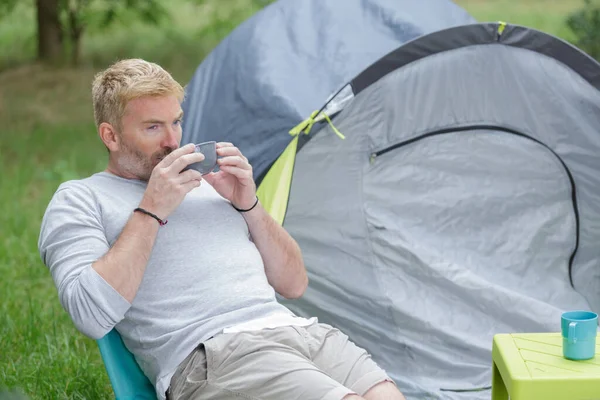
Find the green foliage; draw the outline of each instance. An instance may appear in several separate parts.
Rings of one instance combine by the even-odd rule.
[[[81,46],[77,65],[84,67],[91,66],[103,66],[119,58],[139,57],[167,65],[177,75],[181,73],[186,80],[205,55],[239,24],[274,0],[173,0],[168,2],[160,0],[78,0],[76,26],[82,25]],[[36,56],[36,46],[35,9],[33,0],[0,0],[0,4],[9,1],[18,1],[10,15],[0,21],[0,71],[32,61]],[[74,46],[69,36],[70,24],[67,11],[62,11],[61,21],[65,30],[63,42],[65,55],[71,54]],[[69,6],[67,0],[62,0],[61,9]]]
[[[581,49],[588,53],[592,57],[600,62],[600,1],[584,0],[585,4],[583,8],[571,14],[567,20],[567,24],[576,36],[575,44]]]
[[[17,0],[0,0],[0,18],[2,18],[11,13],[17,3]]]
[[[5,11],[0,11],[0,71],[16,66],[20,65],[34,58],[36,50],[35,31],[35,16],[33,6],[30,2],[26,1],[16,2],[9,12],[7,6],[0,6]],[[4,0],[0,0],[0,4],[5,4]]]
[[[170,21],[171,17],[169,10],[158,0],[79,0],[82,6],[79,10],[79,15],[80,19],[86,28],[97,32],[101,31],[116,23],[129,24],[133,20],[138,20],[145,24],[154,25],[160,25],[161,23]],[[68,8],[69,0],[63,0],[62,11],[65,12]]]
[[[568,41],[573,40],[573,33],[566,25],[565,21],[568,15],[574,11],[582,4],[582,0],[454,0],[457,4],[465,9],[477,20],[481,22],[489,22],[504,21],[510,24],[520,25],[536,29],[561,38]]]
[[[79,64],[80,60],[82,38],[86,32],[99,33],[104,31],[116,24],[129,25],[136,21],[152,26],[156,26],[171,20],[169,10],[160,0],[60,0],[57,2],[60,30],[61,44],[64,56],[69,55],[71,62],[75,65]],[[20,1],[16,0],[0,0],[0,18],[3,23],[8,23],[17,5],[21,10],[25,8],[33,10],[36,6],[35,1],[31,0]],[[37,29],[28,29],[28,35],[37,35]],[[35,26],[35,19],[29,22]]]
[[[253,8],[258,7],[259,9],[263,8],[273,2],[275,1],[273,0],[251,0],[249,6]],[[213,0],[191,0],[193,1],[197,4],[202,5],[209,4],[213,2]]]
[[[67,33],[63,44],[71,56],[71,62],[75,65],[80,63],[81,39],[84,32],[90,30],[99,32],[105,30],[116,22],[127,24],[137,20],[150,25],[158,25],[162,22],[168,20],[170,16],[168,11],[159,0],[60,0],[59,5],[59,12],[63,32]]]
[[[198,32],[200,36],[208,39],[215,44],[221,40],[229,33],[238,26],[240,22],[245,20],[252,15],[271,3],[275,0],[253,0],[242,2],[231,0],[229,7],[220,7],[214,5],[214,1],[208,0],[192,0],[197,4],[202,5],[206,5],[205,9],[212,23]]]

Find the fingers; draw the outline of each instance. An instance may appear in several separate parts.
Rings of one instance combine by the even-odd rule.
[[[223,167],[232,166],[246,170],[251,170],[252,168],[250,164],[248,163],[248,159],[243,155],[239,149],[232,144],[227,142],[218,142],[217,145],[217,155],[221,157],[217,162],[219,166],[219,168]]]
[[[252,168],[251,167],[250,165],[247,161],[243,156],[235,155],[237,156],[230,156],[217,160],[217,164],[219,165],[219,168],[226,166],[231,166],[236,167],[247,170]]]
[[[217,155],[221,157],[235,156],[239,156],[247,162],[248,161],[246,157],[242,154],[240,150],[232,144],[227,142],[220,142],[218,143],[217,144]]]
[[[220,170],[235,176],[240,180],[253,180],[253,175],[252,168],[247,159],[238,148],[227,142],[219,142],[217,145],[217,155],[223,157],[217,160],[217,162]]]
[[[235,176],[241,180],[253,180],[253,174],[251,166],[244,157],[240,155],[230,156],[218,160],[217,162],[220,170],[231,174]]]
[[[178,182],[182,184],[188,183],[189,181],[196,180],[200,181],[203,179],[201,173],[195,170],[191,169],[188,170],[180,173],[178,178]]]
[[[251,180],[253,176],[252,173],[251,169],[244,169],[237,167],[228,165],[226,166],[220,166],[220,170],[231,174],[237,177],[240,181],[243,180]]]
[[[201,184],[201,180],[196,180],[194,179],[182,184],[181,186],[184,190],[187,194],[188,193],[195,188],[199,187]]]
[[[207,182],[208,182],[209,185],[214,186],[215,181],[215,177],[218,176],[218,173],[212,172],[209,173],[204,175],[203,174],[202,179]]]
[[[157,166],[164,167],[168,167],[176,160],[183,155],[195,152],[195,148],[194,144],[190,143],[175,150],[166,156]]]
[[[178,174],[187,166],[193,163],[204,161],[205,157],[202,153],[198,153],[186,154],[181,156],[174,161],[172,163],[169,168],[174,172]]]

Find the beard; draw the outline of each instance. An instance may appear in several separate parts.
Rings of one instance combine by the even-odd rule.
[[[122,140],[121,145],[122,148],[118,157],[117,158],[117,163],[120,169],[134,176],[143,181],[147,181],[149,180],[153,170],[161,160],[173,151],[173,149],[162,149],[149,156],[148,156],[127,142],[123,141]]]

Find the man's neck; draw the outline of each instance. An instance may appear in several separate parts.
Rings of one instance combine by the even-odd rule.
[[[109,160],[108,166],[106,167],[105,172],[107,172],[114,175],[122,178],[129,179],[139,180],[141,179],[137,176],[133,174],[123,170],[119,168],[113,160]]]

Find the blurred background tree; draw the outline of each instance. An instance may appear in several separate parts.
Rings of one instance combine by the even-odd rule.
[[[37,33],[38,53],[38,59],[45,61],[58,62],[61,58],[63,50],[62,46],[63,40],[63,32],[60,21],[59,4],[59,0],[36,0]]]
[[[34,60],[47,64],[79,66],[83,63],[104,64],[116,58],[131,57],[133,53],[140,52],[139,57],[146,56],[145,52],[151,44],[158,48],[159,58],[164,55],[163,43],[167,42],[172,54],[175,49],[173,45],[180,46],[179,51],[193,50],[195,54],[204,54],[241,22],[274,0],[137,0],[0,0],[0,71],[10,67],[26,64]],[[147,38],[140,37],[148,34]]]
[[[12,10],[17,2],[17,0],[1,0],[0,3],[0,18],[2,18],[9,14]]]
[[[202,39],[201,47],[206,43],[215,44],[246,18],[274,0],[172,0],[168,2],[159,0],[0,0],[0,24],[15,24],[32,25],[24,38],[22,26],[16,41],[34,49],[34,58],[45,63],[81,65],[85,35],[104,36],[114,27],[121,31],[123,27],[145,25],[152,28],[159,28],[168,35],[175,34],[171,39]],[[575,44],[596,59],[600,59],[600,6],[597,0],[530,0],[517,2],[513,0],[454,0],[477,18],[492,13],[497,16],[501,7],[506,21],[533,27],[561,36]],[[201,11],[196,29],[188,30],[186,35],[172,27],[181,17],[181,8],[189,12],[190,7]],[[17,49],[19,64],[27,60],[22,49]],[[32,10],[33,19],[22,20],[25,10]],[[559,27],[551,29],[549,25],[538,26],[545,21]],[[543,19],[539,10],[547,10],[549,15]],[[0,70],[4,68],[2,57],[6,54],[0,53]],[[560,16],[562,9],[570,13]],[[16,60],[8,60],[8,64],[14,65]],[[518,19],[510,19],[511,15],[517,15]],[[0,46],[3,41],[0,28]],[[486,17],[479,20],[491,20]]]
[[[168,18],[169,14],[158,0],[58,0],[35,0],[35,5],[37,28],[37,59],[45,62],[60,63],[68,59],[72,65],[78,65],[80,61],[81,49],[81,40],[85,31],[89,29],[104,30],[117,20],[123,21],[137,19],[152,25],[157,25],[162,21]],[[17,4],[17,0],[0,0],[0,18],[7,17]]]
[[[571,14],[567,20],[567,24],[576,37],[575,44],[594,58],[600,61],[600,1],[585,0],[585,5],[581,9]]]

